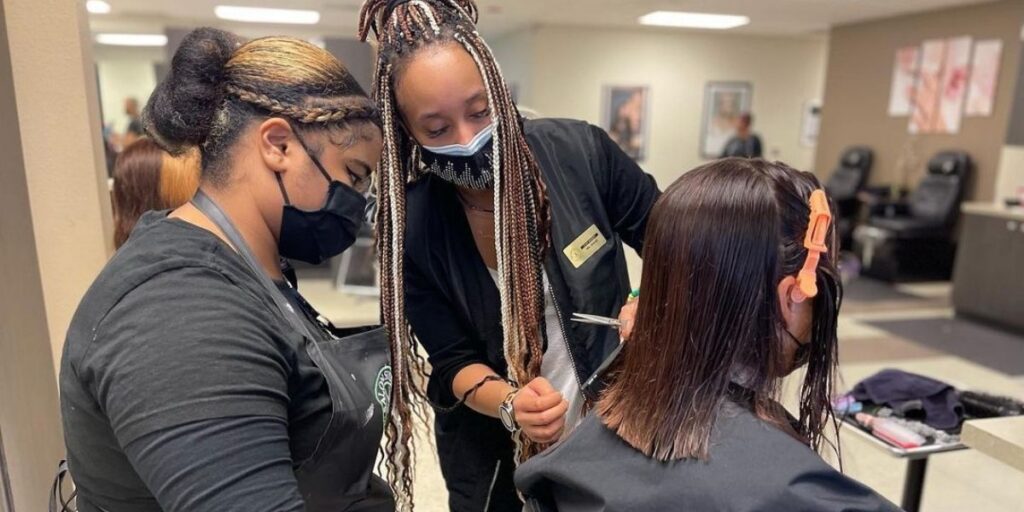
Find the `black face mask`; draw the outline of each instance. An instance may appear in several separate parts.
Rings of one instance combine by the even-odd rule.
[[[282,217],[278,245],[279,253],[286,258],[307,262],[314,265],[342,253],[353,244],[363,223],[366,210],[367,201],[365,197],[352,188],[339,181],[332,180],[317,158],[312,155],[300,138],[300,143],[323,176],[328,181],[329,186],[324,206],[314,211],[302,210],[291,204],[279,173],[275,173],[285,201]]]
[[[792,368],[794,369],[799,368],[807,364],[809,360],[811,345],[811,341],[804,343],[800,342],[788,329],[784,329],[789,338],[797,347],[794,356],[793,364]]]
[[[493,140],[490,140],[474,153],[467,156],[450,155],[435,153],[424,147],[421,152],[421,159],[425,166],[425,171],[437,175],[444,180],[458,186],[472,189],[483,190],[493,187],[494,180],[493,157]]]

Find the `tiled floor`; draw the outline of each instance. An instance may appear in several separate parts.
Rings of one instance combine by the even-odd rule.
[[[882,368],[897,368],[938,378],[958,387],[980,389],[1024,398],[1024,362],[1024,337],[988,332],[986,328],[954,320],[949,300],[949,284],[920,284],[891,288],[884,284],[867,281],[856,281],[849,284],[839,326],[841,387],[847,388]],[[1024,474],[977,452],[967,450],[934,456],[930,461],[921,510],[928,512],[1024,512]],[[905,463],[857,436],[849,434],[841,435],[844,470],[848,474],[872,487],[896,503],[900,503]],[[376,300],[349,296],[335,292],[329,279],[303,280],[299,288],[321,312],[342,326],[376,322],[378,317]],[[417,449],[418,459],[416,490],[417,511],[425,512],[447,511],[446,494],[428,432],[423,432]],[[951,325],[977,339],[978,330],[990,335],[984,343],[960,342]],[[787,382],[788,396],[794,397],[800,376],[795,374]],[[1014,352],[1014,342],[1020,342],[1019,352]],[[835,457],[825,454],[831,462]]]

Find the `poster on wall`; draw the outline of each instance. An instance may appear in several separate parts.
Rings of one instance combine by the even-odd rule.
[[[820,100],[812,100],[804,103],[801,127],[801,135],[800,142],[803,147],[815,147],[820,129],[821,115],[821,104]]]
[[[993,113],[996,89],[998,81],[1003,44],[1002,40],[995,39],[991,40],[978,41],[975,45],[972,63],[970,83],[965,111],[966,116],[989,116]]]
[[[972,38],[965,36],[947,40],[946,58],[943,68],[939,106],[939,111],[933,133],[959,133],[964,111],[964,102],[967,92],[972,43]]]
[[[911,114],[913,105],[914,90],[920,63],[921,51],[919,46],[911,46],[898,49],[895,58],[890,97],[889,116],[907,116]]]
[[[647,107],[649,99],[649,88],[645,86],[606,86],[604,89],[602,115],[602,124],[612,140],[616,142],[623,151],[637,162],[643,161],[646,157],[648,141]]]
[[[701,139],[701,155],[705,158],[713,159],[719,157],[730,138],[735,134],[737,121],[740,115],[751,110],[752,88],[751,83],[743,82],[709,82],[705,87],[704,109]]]
[[[922,43],[921,60],[913,97],[913,107],[908,129],[910,134],[925,133],[933,133],[938,114],[943,66],[946,59],[946,40],[929,40]]]

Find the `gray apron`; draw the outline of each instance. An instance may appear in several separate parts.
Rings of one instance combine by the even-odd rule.
[[[371,327],[321,333],[294,308],[260,266],[243,238],[220,208],[201,190],[191,202],[223,231],[272,298],[276,306],[297,331],[304,335],[305,350],[326,381],[332,404],[331,418],[312,455],[304,461],[296,461],[295,475],[307,510],[314,512],[358,511],[363,512],[393,511],[395,507],[392,493],[385,482],[372,473],[390,407],[392,379],[388,338],[383,327]]]

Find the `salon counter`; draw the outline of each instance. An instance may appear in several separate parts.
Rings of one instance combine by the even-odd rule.
[[[953,303],[956,313],[1019,331],[1024,331],[1024,209],[1011,209],[994,203],[965,203],[962,207],[962,227],[959,241],[954,274]]]
[[[1024,472],[1024,417],[1008,417],[966,421],[964,425],[961,437],[964,444],[971,448],[987,455],[1021,471]]]

